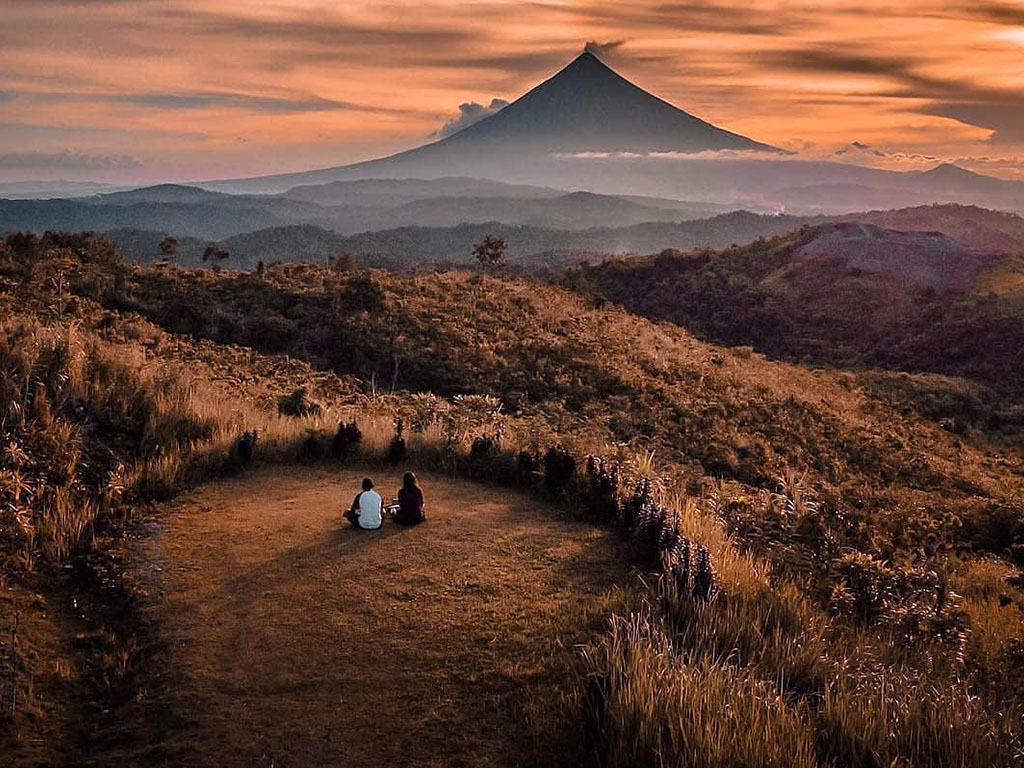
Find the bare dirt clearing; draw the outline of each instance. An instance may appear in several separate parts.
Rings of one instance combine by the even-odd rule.
[[[545,757],[528,746],[537,736],[528,723],[548,710],[574,656],[573,644],[584,640],[606,614],[629,573],[608,532],[565,519],[558,511],[524,495],[440,476],[424,476],[429,521],[407,530],[388,522],[377,533],[353,529],[340,518],[364,473],[352,470],[273,468],[207,486],[182,497],[146,547],[146,567],[155,598],[152,609],[158,638],[166,647],[166,675],[143,708],[178,722],[148,753],[149,761],[196,765],[378,766],[391,765],[515,765]],[[373,474],[385,499],[399,486],[400,473]]]

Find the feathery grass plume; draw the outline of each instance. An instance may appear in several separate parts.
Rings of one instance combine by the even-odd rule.
[[[586,473],[589,484],[589,492],[587,500],[591,514],[595,519],[612,521],[618,519],[620,510],[619,501],[621,474],[619,466],[616,462],[608,461],[597,456],[589,455],[586,462]]]
[[[795,768],[816,766],[813,737],[800,708],[792,708],[774,686],[739,666],[717,664],[712,657],[679,655],[663,623],[646,611],[617,618],[598,647],[585,654],[584,661],[590,690],[588,719],[602,766],[719,766],[734,765]]]

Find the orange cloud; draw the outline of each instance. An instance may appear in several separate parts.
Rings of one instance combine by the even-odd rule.
[[[9,6],[0,30],[0,152],[22,156],[132,156],[139,165],[65,169],[80,175],[135,180],[178,179],[285,171],[339,164],[414,146],[460,115],[459,105],[514,98],[564,64],[590,40],[631,80],[698,116],[763,141],[824,156],[856,140],[883,147],[891,154],[985,158],[1003,175],[1015,172],[1012,158],[1024,155],[1024,9],[1012,3],[917,0],[786,2],[781,0],[613,1],[426,0],[420,3],[298,0],[273,4],[236,0],[212,4],[198,0],[36,0]],[[27,168],[0,168],[0,178],[57,173],[52,167]]]

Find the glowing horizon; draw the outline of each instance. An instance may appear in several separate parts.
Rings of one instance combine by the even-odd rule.
[[[406,2],[221,2],[215,10],[197,0],[37,0],[29,5],[7,2],[0,34],[0,181],[59,179],[140,183],[260,175],[346,164],[418,146],[461,117],[469,120],[519,96],[569,62],[588,41],[613,68],[640,86],[679,107],[728,130],[813,158],[906,169],[929,167],[944,160],[988,174],[1024,178],[1024,4],[1000,2],[938,4],[919,0],[817,3],[716,0],[671,4],[656,2],[509,2],[505,0]]]

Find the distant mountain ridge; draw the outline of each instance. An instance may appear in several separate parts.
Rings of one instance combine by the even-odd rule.
[[[169,184],[67,200],[0,200],[0,231],[91,230],[132,229],[169,232],[178,236],[218,240],[271,227],[311,225],[346,234],[408,226],[450,226],[491,221],[566,229],[583,229],[596,226],[625,226],[647,221],[674,221],[713,215],[730,209],[723,205],[652,198],[630,198],[470,179],[409,180],[338,182],[320,187],[301,187],[282,195],[233,195],[190,186]]]
[[[940,233],[965,252],[992,254],[1024,253],[1024,217],[967,206],[941,205],[890,211],[874,211],[839,217],[804,217],[764,215],[741,211],[685,221],[650,222],[629,226],[570,230],[495,222],[481,222],[445,227],[411,226],[344,236],[314,225],[277,226],[233,236],[220,242],[232,254],[225,266],[250,269],[259,261],[300,261],[321,262],[346,252],[357,256],[363,265],[399,269],[436,264],[473,264],[472,245],[487,235],[496,235],[508,241],[510,263],[525,269],[562,267],[586,260],[595,263],[614,255],[656,253],[667,249],[680,251],[702,248],[722,248],[788,233],[804,227],[846,222],[908,233]],[[146,262],[162,257],[157,246],[164,233],[123,230],[108,233],[129,260]],[[201,240],[183,238],[177,263],[198,264],[206,243]],[[931,254],[929,237],[904,238],[904,242],[915,243]],[[872,247],[880,242],[866,238],[864,245]]]

